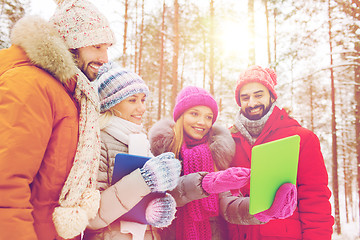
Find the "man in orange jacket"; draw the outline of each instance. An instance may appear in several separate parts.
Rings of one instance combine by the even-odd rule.
[[[95,79],[100,66],[108,61],[107,49],[115,42],[115,38],[106,18],[88,0],[65,0],[59,1],[59,5],[49,22],[37,17],[25,17],[17,22],[11,33],[11,48],[0,50],[0,202],[0,239],[59,239],[77,237],[85,228],[89,218],[96,215],[100,195],[95,189],[100,147],[99,141],[98,114],[99,109],[97,94],[89,83]]]

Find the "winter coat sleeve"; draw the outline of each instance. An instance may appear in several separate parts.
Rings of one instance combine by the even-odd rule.
[[[190,202],[196,200],[204,198],[209,196],[210,195],[206,193],[202,187],[202,181],[203,177],[208,173],[206,172],[195,172],[197,173],[192,173],[180,177],[179,182],[176,188],[169,193],[174,197],[174,198],[177,204],[177,207],[181,207]]]
[[[101,152],[98,181],[98,188],[101,192],[100,206],[96,217],[89,222],[88,229],[95,230],[103,228],[107,226],[130,210],[145,196],[150,193],[150,189],[144,180],[140,172],[140,168],[135,170],[121,179],[113,185],[110,186],[112,173],[113,173],[114,156],[109,156],[109,150],[106,144],[102,143]]]
[[[102,228],[107,226],[127,212],[139,202],[143,197],[150,193],[150,189],[146,184],[142,177],[139,168],[131,173],[124,177],[116,183],[101,193],[100,207],[97,215],[94,219],[90,220],[90,225],[89,223],[88,228],[93,230]]]
[[[109,155],[109,151],[108,146],[103,142],[105,141],[101,141],[101,145],[100,156],[99,166],[97,182],[97,189],[101,192],[110,187],[111,183],[111,178],[113,169],[112,168],[113,163],[112,160]]]
[[[308,134],[301,137],[301,147],[299,160],[297,186],[298,184],[298,209],[303,235],[303,239],[331,239],[332,232],[332,228],[334,221],[333,217],[331,215],[331,206],[329,200],[331,194],[328,186],[328,177],[320,147],[320,143],[316,135],[309,131]]]
[[[1,75],[0,80],[0,184],[0,239],[37,239],[34,227],[34,220],[32,214],[33,206],[30,201],[31,197],[31,184],[38,172],[43,159],[46,152],[47,144],[50,138],[52,131],[53,118],[52,107],[46,96],[39,86],[33,86],[30,80],[15,76],[9,73],[8,76]],[[48,176],[43,176],[45,181]],[[28,73],[30,76],[35,73]]]
[[[220,170],[224,170],[230,167],[230,164],[235,154],[235,142],[232,137],[230,132],[227,128],[217,125],[214,124],[210,133],[211,137],[210,138],[210,142],[209,147],[211,151],[216,167]]]
[[[239,196],[234,196],[228,191],[229,192],[224,192],[219,194],[220,211],[220,213],[224,218],[224,219],[230,223],[234,224],[245,225],[255,225],[262,224],[262,223],[249,213],[249,197],[243,197],[241,192]]]

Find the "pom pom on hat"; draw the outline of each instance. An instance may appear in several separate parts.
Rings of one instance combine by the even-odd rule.
[[[240,91],[243,86],[248,83],[253,82],[257,82],[263,84],[272,94],[276,101],[277,95],[274,88],[277,84],[277,76],[274,70],[269,68],[264,68],[255,65],[248,68],[240,75],[235,92],[235,98],[238,105],[241,106],[240,97]]]
[[[147,97],[149,94],[149,89],[141,77],[135,73],[129,70],[125,69],[121,67],[115,63],[106,63],[101,66],[98,73],[97,78],[94,83],[98,89],[98,92],[100,100],[100,112],[104,112],[122,101],[127,98],[135,94],[144,93]]]
[[[67,239],[73,238],[83,232],[89,223],[88,219],[91,219],[95,217],[98,211],[100,202],[100,191],[93,189],[86,189],[83,194],[79,206],[65,207],[56,207],[53,213],[53,221],[57,232],[62,238]]]
[[[112,45],[116,42],[114,34],[110,27],[109,23],[105,16],[101,14],[95,6],[90,2],[86,0],[54,0],[59,5],[50,19],[50,23],[52,23],[60,35],[65,41],[69,49],[75,49],[83,47],[107,43]]]
[[[95,217],[98,211],[100,204],[100,191],[95,189],[86,189],[82,195],[82,198],[80,203],[79,206],[86,211],[89,220]]]
[[[205,106],[209,107],[212,111],[214,115],[213,120],[213,124],[216,120],[218,115],[218,107],[216,102],[214,98],[205,90],[201,88],[193,86],[189,86],[184,88],[178,93],[176,100],[176,103],[173,112],[173,116],[175,123],[179,117],[187,110],[193,107],[198,106]]]
[[[88,224],[89,223],[86,211],[80,207],[67,207],[69,208],[61,207],[56,207],[53,213],[53,221],[57,232],[62,238],[69,239],[79,235],[79,233],[83,232]]]

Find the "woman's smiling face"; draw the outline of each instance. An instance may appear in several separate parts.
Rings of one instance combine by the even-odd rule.
[[[146,95],[143,93],[138,93],[140,94],[135,94],[125,99],[113,107],[114,110],[120,114],[115,114],[119,117],[123,119],[139,125],[142,123],[142,117],[146,109],[145,106]]]
[[[208,133],[212,126],[213,122],[213,113],[209,107],[205,106],[196,106],[191,108],[184,112],[184,130],[187,135],[192,138],[198,140],[200,140]]]

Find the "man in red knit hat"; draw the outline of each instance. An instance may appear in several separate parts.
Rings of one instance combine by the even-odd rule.
[[[241,107],[236,116],[235,123],[231,129],[232,135],[236,145],[236,153],[232,165],[234,166],[250,168],[251,160],[250,154],[253,147],[257,145],[295,135],[299,135],[301,139],[296,190],[294,200],[297,205],[292,214],[287,214],[276,210],[289,203],[285,198],[276,196],[272,207],[268,210],[249,217],[249,198],[250,188],[249,184],[241,189],[241,196],[233,196],[229,193],[222,193],[220,203],[221,207],[226,210],[224,216],[229,223],[229,235],[238,240],[257,240],[314,239],[331,240],[334,219],[331,215],[331,205],[329,201],[331,193],[328,187],[328,177],[320,147],[319,139],[313,132],[300,126],[298,122],[289,116],[286,111],[276,106],[277,95],[275,89],[277,82],[276,73],[271,69],[258,66],[251,66],[242,73],[236,86],[235,97],[237,104]],[[282,189],[283,191],[280,195],[290,196],[290,190]],[[258,219],[258,223],[251,217]]]

